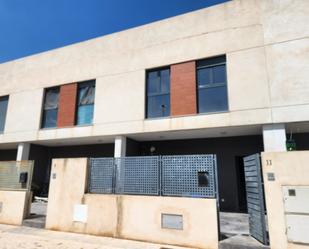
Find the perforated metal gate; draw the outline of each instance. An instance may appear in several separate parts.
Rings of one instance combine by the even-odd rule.
[[[182,155],[180,156],[158,156],[136,157],[110,158],[96,158],[90,159],[88,189],[90,193],[104,193],[109,194],[113,193],[120,194],[161,195],[168,196],[179,196],[209,198],[216,198],[217,194],[217,184],[216,155]],[[201,184],[200,180],[204,180]]]
[[[268,244],[268,238],[266,228],[265,210],[263,185],[261,167],[260,162],[260,158],[259,154],[255,154],[244,158],[244,165],[246,186],[247,200],[248,211],[249,217],[249,224],[250,232],[251,236],[264,244]]]
[[[117,172],[116,175],[116,185],[115,192],[119,194],[131,194],[154,195],[159,195],[159,187],[160,183],[159,178],[159,157],[155,156],[151,156],[149,157],[131,157],[117,158],[115,159]]]
[[[114,176],[115,172],[114,167],[114,158],[96,158],[94,159],[90,159],[89,164],[89,168],[88,187],[91,193],[103,193],[107,194],[115,192],[114,191]]]
[[[187,155],[185,156],[162,156],[162,194],[168,196],[176,196],[199,197],[216,198],[216,155]],[[198,175],[202,173],[206,174],[208,180],[208,184],[204,185],[200,184]]]

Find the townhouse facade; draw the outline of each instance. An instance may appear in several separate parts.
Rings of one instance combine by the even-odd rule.
[[[309,149],[309,76],[309,37],[308,18],[309,2],[304,0],[297,1],[287,0],[234,0],[229,2],[139,27],[9,62],[0,64],[0,160],[35,160],[33,181],[36,186],[36,195],[47,195],[52,158],[93,157],[116,157],[162,155],[217,154],[220,209],[228,211],[246,211],[246,205],[242,157],[263,151],[287,151],[287,142],[295,141],[297,150]]]

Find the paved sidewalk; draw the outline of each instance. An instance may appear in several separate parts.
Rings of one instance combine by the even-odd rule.
[[[6,225],[0,225],[0,249],[109,249],[146,249],[184,249],[181,247],[167,246],[163,245],[148,243],[110,238],[79,234],[60,232],[52,231],[41,229],[26,227],[22,227]]]
[[[220,212],[220,225],[221,233],[229,237],[231,236],[238,235],[249,235],[249,225],[248,214],[238,213],[237,213]]]

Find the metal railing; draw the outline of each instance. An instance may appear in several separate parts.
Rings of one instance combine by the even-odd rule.
[[[5,162],[0,162],[0,190],[29,190],[31,189],[31,185],[33,170],[33,161],[19,161],[21,162],[13,161],[7,161]]]
[[[89,168],[88,189],[89,193],[122,194],[152,195],[193,197],[206,198],[216,198],[217,189],[216,184],[216,177],[217,172],[216,167],[216,155],[178,155],[176,156],[157,156],[135,157],[111,158],[92,158],[89,162]]]

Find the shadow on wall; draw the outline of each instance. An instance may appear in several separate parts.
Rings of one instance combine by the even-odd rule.
[[[17,156],[17,151],[16,149],[12,149],[10,150],[0,150],[0,161],[15,161]]]

